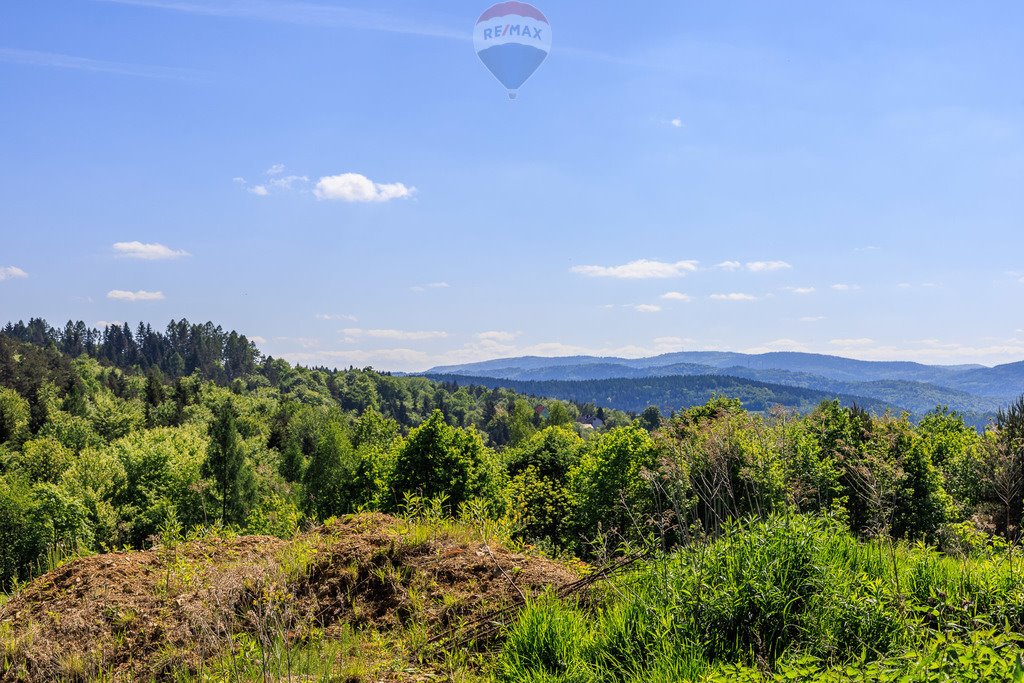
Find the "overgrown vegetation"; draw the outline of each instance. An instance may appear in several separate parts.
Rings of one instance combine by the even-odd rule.
[[[246,579],[276,605],[303,586],[327,551],[299,532],[332,517],[370,511],[404,514],[411,522],[393,535],[388,563],[347,567],[360,556],[331,551],[331,576],[353,575],[317,599],[337,612],[331,633],[234,623],[214,639],[217,646],[192,657],[181,647],[153,677],[200,675],[216,680],[260,680],[281,657],[333,662],[330,668],[294,672],[326,680],[376,650],[447,674],[536,681],[813,680],[1020,680],[1024,605],[1018,544],[1024,507],[1024,398],[1010,406],[982,433],[941,407],[915,425],[904,415],[876,414],[828,400],[804,415],[778,409],[751,414],[738,401],[722,398],[664,417],[654,408],[633,419],[589,405],[527,399],[508,391],[435,384],[424,378],[394,377],[368,370],[312,370],[261,357],[244,338],[211,326],[172,325],[166,334],[111,328],[97,339],[71,325],[60,334],[36,321],[0,334],[0,587],[16,596],[0,609],[0,657],[13,681],[35,675],[15,667],[35,633],[32,624],[11,616],[11,604],[25,605],[24,582],[77,556],[153,547],[164,597],[198,586],[223,560],[213,539],[242,533],[293,540],[279,580],[259,572]],[[403,620],[404,609],[426,613],[455,599],[454,590],[417,582],[394,550],[441,537],[461,537],[476,566],[488,566],[523,611],[505,613],[495,637],[425,654],[422,622]],[[518,590],[515,568],[495,570],[492,538],[578,566],[606,567],[617,557],[645,558],[584,594],[557,593],[572,573],[559,575],[547,596]],[[384,609],[396,626],[390,635],[362,630],[357,613],[339,608],[356,587],[386,586],[406,597]],[[132,605],[106,616],[114,642],[144,632]],[[91,659],[57,666],[69,678],[98,675],[104,668]],[[362,669],[344,675],[372,681],[384,674]],[[32,593],[44,599],[51,573]],[[445,670],[436,657],[459,659]],[[236,603],[215,604],[234,615]]]

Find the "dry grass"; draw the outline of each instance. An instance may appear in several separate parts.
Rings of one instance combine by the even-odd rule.
[[[327,680],[416,680],[419,672],[467,670],[468,661],[452,661],[452,653],[426,645],[430,639],[475,616],[522,600],[522,595],[569,583],[578,578],[571,570],[543,558],[508,552],[467,527],[401,521],[381,514],[363,514],[336,521],[287,542],[268,537],[207,537],[166,545],[149,551],[107,554],[75,560],[31,582],[0,608],[0,681],[105,680],[179,680],[197,675],[207,680]]]

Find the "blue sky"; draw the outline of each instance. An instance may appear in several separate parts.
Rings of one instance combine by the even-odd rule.
[[[1024,359],[1024,5],[1018,2],[729,2],[584,3],[555,0],[535,3],[550,19],[554,40],[549,57],[512,103],[473,53],[472,28],[488,2],[276,2],[269,0],[18,0],[0,7],[0,319],[123,321],[211,320],[255,337],[264,351],[296,362],[403,370],[510,355],[591,353],[635,356],[686,349],[803,350],[867,358],[993,364]]]

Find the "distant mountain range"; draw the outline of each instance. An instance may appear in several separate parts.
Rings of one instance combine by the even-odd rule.
[[[835,398],[879,412],[887,408],[919,416],[940,405],[962,412],[975,424],[984,424],[1000,408],[1024,393],[1024,362],[988,367],[977,365],[940,366],[909,362],[864,361],[828,355],[788,352],[749,354],[726,352],[680,352],[639,359],[585,356],[508,358],[461,365],[435,367],[423,374],[435,379],[506,387],[540,396],[587,401],[625,410],[640,410],[651,404],[668,411],[703,402],[715,392],[744,399],[750,409],[761,410],[775,403],[802,410],[827,398]]]

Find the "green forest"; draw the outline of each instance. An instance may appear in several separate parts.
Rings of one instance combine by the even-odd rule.
[[[91,555],[172,547],[173,540],[254,536],[299,539],[318,526],[385,513],[430,539],[476,533],[526,557],[545,558],[595,581],[588,592],[524,591],[487,636],[459,641],[458,655],[425,654],[432,623],[418,622],[415,609],[375,640],[443,680],[559,681],[1023,680],[1024,586],[1019,543],[1024,509],[1024,397],[1008,406],[981,432],[941,406],[918,421],[826,399],[802,412],[764,405],[748,406],[724,393],[666,415],[652,407],[629,414],[588,403],[532,398],[511,391],[356,369],[305,368],[265,356],[245,337],[209,324],[174,321],[162,332],[145,325],[91,330],[80,322],[56,329],[36,318],[0,331],[0,586],[12,606],[47,574]],[[243,629],[227,640],[231,653],[204,665],[211,680],[268,680],[267,652],[316,647],[319,662],[360,655],[323,648],[331,638],[285,629],[262,639]],[[0,680],[80,679],[104,674],[83,659],[42,668],[0,603]],[[195,662],[148,670],[145,676],[166,681],[198,674]],[[396,571],[391,584],[414,603],[413,575]],[[379,680],[367,674],[347,679],[310,669],[308,680]],[[316,563],[307,557],[298,570],[308,583]],[[354,626],[346,637],[365,644],[371,636]]]

